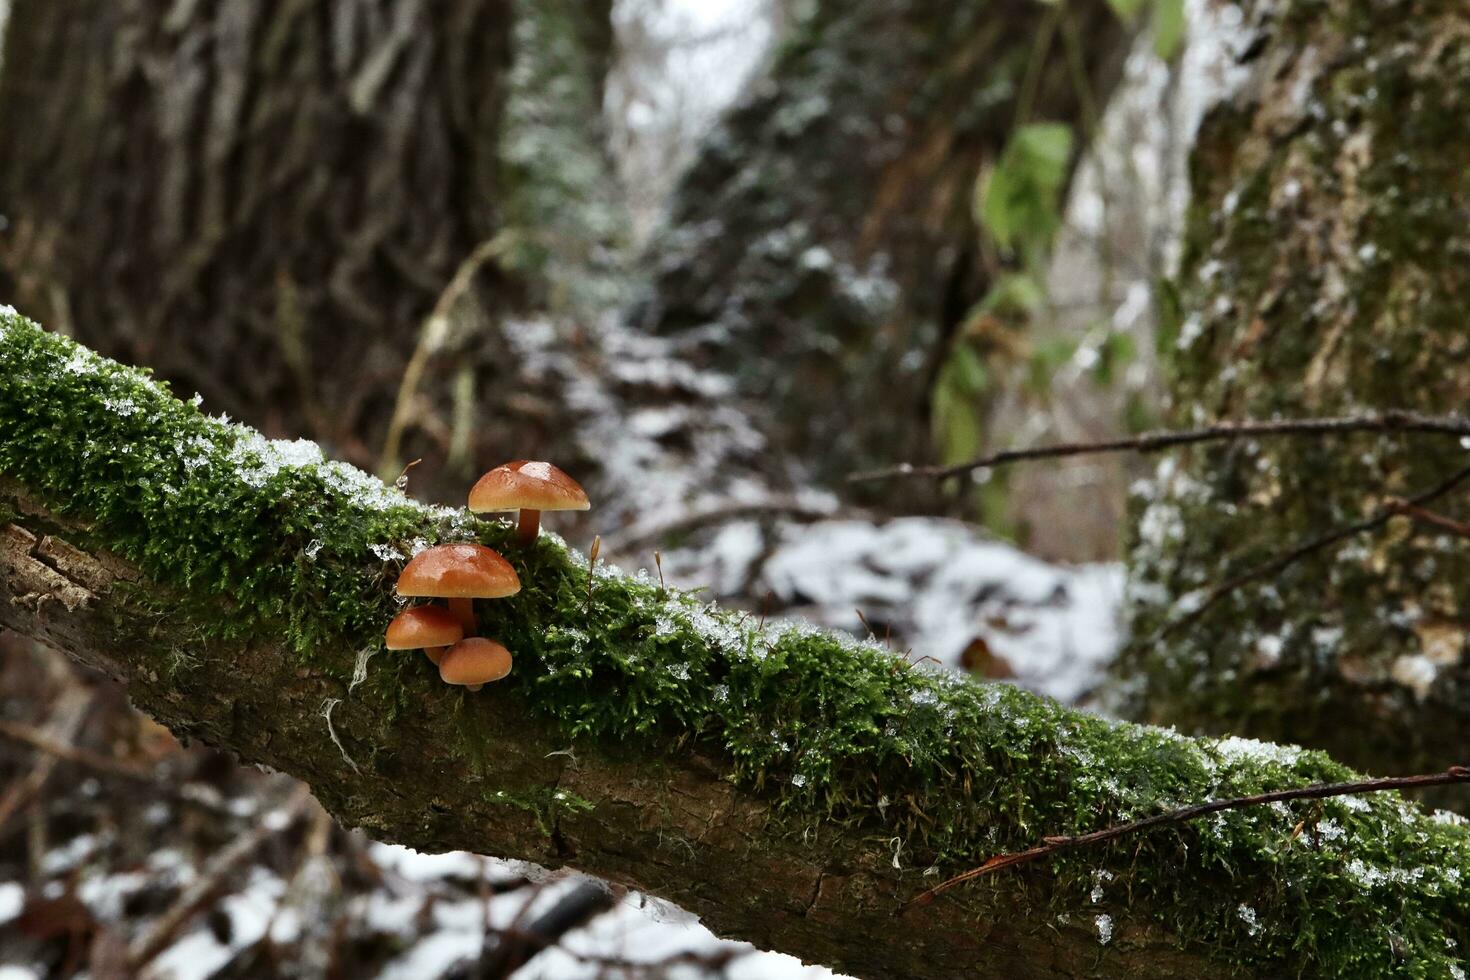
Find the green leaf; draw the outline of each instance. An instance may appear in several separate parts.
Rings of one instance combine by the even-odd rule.
[[[981,357],[969,343],[959,343],[954,349],[949,359],[948,367],[953,373],[953,381],[958,391],[971,396],[978,395],[986,389],[988,382],[988,373]]]
[[[975,401],[958,392],[955,384],[941,384],[936,388],[934,400],[934,438],[942,460],[946,463],[956,463],[973,457],[978,453],[983,441],[983,433],[978,406]]]
[[[1092,368],[1093,375],[1099,384],[1106,386],[1111,385],[1119,369],[1132,361],[1136,355],[1136,345],[1131,335],[1121,332],[1108,333],[1098,348],[1098,358]]]
[[[1186,22],[1184,0],[1154,0],[1152,21],[1153,45],[1156,55],[1165,60],[1171,60],[1180,50],[1185,36]]]
[[[1070,126],[1058,123],[1039,123],[1023,126],[1015,131],[986,183],[981,197],[978,220],[1000,247],[1028,254],[1045,249],[1061,222],[1060,197],[1072,151],[1073,137]]]
[[[1121,20],[1131,24],[1137,16],[1143,5],[1144,0],[1108,0],[1109,5]]]
[[[981,302],[978,308],[981,312],[993,313],[1002,316],[1028,317],[1038,312],[1045,303],[1046,295],[1044,287],[1035,276],[1021,272],[1003,273]]]
[[[1052,379],[1058,369],[1068,362],[1076,354],[1077,340],[1071,337],[1057,337],[1043,342],[1035,347],[1028,364],[1027,388],[1036,396],[1044,399],[1049,392]]]
[[[1155,349],[1161,360],[1167,363],[1171,360],[1180,333],[1183,320],[1183,300],[1175,283],[1169,277],[1160,277],[1154,281],[1154,303],[1156,319],[1155,336]]]

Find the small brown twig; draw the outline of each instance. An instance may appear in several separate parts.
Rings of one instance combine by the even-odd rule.
[[[589,551],[588,582],[587,602],[584,611],[584,615],[590,615],[590,608],[592,603],[595,580],[595,569],[601,549],[602,539],[600,535],[595,535]]]
[[[609,553],[615,555],[628,554],[650,544],[660,544],[668,537],[740,520],[773,516],[784,517],[797,522],[813,522],[843,517],[867,518],[871,515],[852,509],[815,505],[795,497],[777,496],[760,500],[723,501],[654,521],[634,526],[622,532],[609,536],[608,545]]]
[[[157,782],[157,777],[149,770],[109,756],[83,749],[56,739],[39,729],[18,723],[0,720],[0,736],[29,746],[50,756],[101,772],[150,783]]]
[[[905,464],[857,473],[848,477],[849,483],[904,477],[944,479],[965,475],[976,470],[1020,461],[1123,452],[1149,453],[1196,443],[1273,436],[1315,436],[1365,432],[1399,432],[1470,436],[1470,419],[1457,416],[1432,416],[1403,411],[1357,416],[1224,422],[1198,429],[1153,431],[1130,437],[1094,442],[1072,442],[995,452],[960,464],[920,466]]]
[[[85,689],[68,678],[68,684],[56,698],[44,734],[48,740],[60,744],[69,742],[84,720],[92,696]],[[27,775],[15,781],[0,797],[0,827],[4,826],[14,814],[20,811],[41,791],[60,759],[59,755],[44,751]]]
[[[1385,503],[1385,507],[1394,513],[1407,516],[1419,522],[1442,530],[1460,537],[1470,538],[1470,525],[1417,505],[1401,498],[1389,498]]]
[[[1470,477],[1470,465],[1459,470],[1439,484],[1406,500],[1397,498],[1385,504],[1371,517],[1335,529],[1301,543],[1213,587],[1198,604],[1188,612],[1165,624],[1150,638],[1150,643],[1166,638],[1181,628],[1196,621],[1220,601],[1244,585],[1274,574],[1315,552],[1362,533],[1378,529],[1406,508],[1418,509],[1450,492]]]
[[[225,887],[227,876],[272,837],[293,825],[307,810],[312,801],[309,786],[298,784],[281,807],[284,819],[278,822],[263,821],[248,833],[239,836],[215,853],[198,878],[182,891],[172,906],[135,939],[129,948],[127,956],[129,968],[135,974],[139,972],[173,942],[182,928],[203,909],[216,899]]]
[[[939,895],[963,883],[1008,867],[1045,858],[1065,850],[1104,842],[1159,826],[1178,824],[1221,811],[1302,799],[1319,799],[1399,789],[1420,788],[1470,782],[1470,767],[1457,765],[1438,773],[1398,777],[1385,777],[1352,782],[1314,785],[1208,802],[1181,808],[1081,835],[1044,837],[1041,845],[1022,851],[992,857],[979,866],[947,880],[922,893],[903,906],[900,912],[912,907],[927,904]]]
[[[378,462],[378,472],[385,477],[400,466],[398,462],[404,434],[412,419],[422,380],[431,360],[448,342],[450,331],[450,318],[455,306],[468,292],[481,268],[487,263],[500,257],[507,247],[507,241],[501,235],[479,243],[459,265],[420,327],[416,345],[404,369]]]

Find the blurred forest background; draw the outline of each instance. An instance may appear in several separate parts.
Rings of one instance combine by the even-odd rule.
[[[629,570],[647,568],[733,607],[879,637],[900,653],[1109,713],[1323,745],[1377,771],[1405,771],[1457,738],[1464,635],[1453,586],[1375,585],[1355,612],[1325,595],[1307,610],[1261,589],[1223,603],[1167,664],[1126,638],[1152,634],[1181,595],[1195,595],[1298,535],[1342,523],[1369,489],[1407,494],[1440,465],[1380,452],[1323,491],[1315,448],[1281,459],[1256,444],[1193,457],[1085,456],[940,480],[849,481],[853,473],[903,462],[953,464],[1005,447],[1109,438],[1168,424],[1364,408],[1445,408],[1427,366],[1362,385],[1397,354],[1340,359],[1318,335],[1256,355],[1248,317],[1227,317],[1229,289],[1304,305],[1282,272],[1211,251],[1209,217],[1264,180],[1271,208],[1301,198],[1304,223],[1351,196],[1313,177],[1341,171],[1308,155],[1231,155],[1267,128],[1332,124],[1336,107],[1272,101],[1272,86],[1318,81],[1296,46],[1267,72],[1255,63],[1272,5],[1186,0],[446,0],[437,3],[372,0],[0,0],[0,301],[114,359],[153,368],[175,391],[276,438],[304,439],[431,502],[458,504],[475,474],[510,457],[553,459],[587,486],[596,507],[554,528]],[[14,634],[0,634],[0,980],[38,977],[828,976],[827,971],[715,938],[659,900],[468,853],[425,856],[342,830],[291,780],[176,741],[107,681]],[[1443,582],[1454,549],[1397,525],[1394,539],[1358,557]],[[1380,239],[1366,222],[1322,237],[1361,266]],[[1346,717],[1374,719],[1363,742],[1338,739]],[[1404,718],[1409,707],[1436,719],[1434,736]],[[1211,685],[1259,680],[1243,700]],[[1417,345],[1384,327],[1382,351]],[[1214,329],[1190,308],[1246,325]],[[1278,526],[1239,511],[1252,504],[1280,517]],[[1225,180],[1261,165],[1261,182]],[[1458,349],[1435,339],[1441,364]]]

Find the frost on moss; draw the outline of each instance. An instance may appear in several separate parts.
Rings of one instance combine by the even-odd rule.
[[[1044,834],[1084,831],[1192,801],[1351,776],[1322,754],[1237,739],[1203,740],[1083,715],[1008,686],[982,685],[906,665],[882,649],[811,628],[768,627],[600,565],[590,580],[587,562],[548,534],[529,553],[509,546],[509,525],[419,505],[300,443],[273,443],[176,400],[143,372],[116,365],[8,313],[0,319],[0,471],[49,508],[87,521],[92,545],[111,547],[200,605],[203,630],[287,636],[295,656],[348,682],[363,648],[375,648],[394,607],[390,585],[404,557],[428,540],[474,537],[504,549],[520,568],[524,590],[511,599],[480,604],[486,629],[516,651],[518,667],[507,684],[572,737],[646,745],[651,757],[694,741],[740,785],[773,801],[780,817],[770,832],[862,841],[921,888],[994,852],[1025,847]],[[1434,817],[1388,794],[1222,813],[1188,826],[1164,829],[979,883],[969,893],[983,904],[1098,922],[1099,941],[1126,942],[1130,927],[1157,925],[1253,968],[1335,976],[1449,976],[1470,940],[1470,835],[1461,821]],[[406,659],[379,657],[355,697],[380,699],[389,720],[395,691],[421,697],[429,680]],[[599,803],[553,798],[504,800],[541,811]],[[474,701],[465,699],[465,742],[473,742]]]

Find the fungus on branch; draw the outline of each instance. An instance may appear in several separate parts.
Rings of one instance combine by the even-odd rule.
[[[403,610],[390,623],[386,631],[385,644],[388,650],[423,649],[428,658],[437,666],[447,648],[460,641],[464,635],[464,629],[458,617],[448,609],[436,606],[418,606]]]
[[[512,666],[512,656],[507,648],[495,641],[478,637],[469,637],[454,645],[443,657],[439,665],[441,679],[447,684],[465,686],[471,691],[479,691],[484,684],[500,680],[510,673]]]
[[[484,474],[471,489],[468,500],[468,508],[475,513],[519,511],[518,539],[522,545],[533,544],[539,533],[541,511],[585,511],[590,509],[590,501],[582,487],[562,470],[549,462],[516,460],[497,467]]]
[[[501,598],[513,595],[520,591],[519,577],[512,566],[500,555],[488,547],[471,543],[456,543],[433,546],[414,556],[404,567],[397,582],[398,595],[446,598],[450,612],[456,616],[466,636],[473,636],[477,627],[473,606],[474,598]]]

